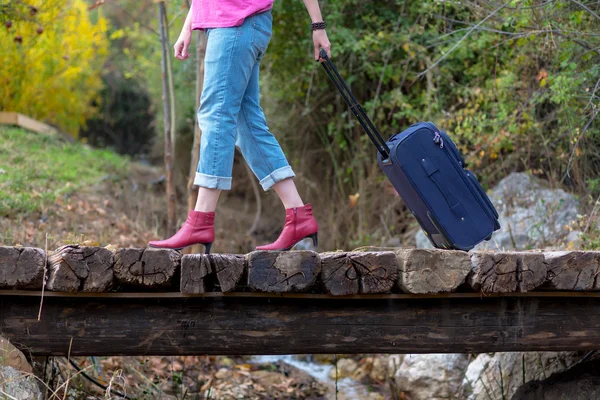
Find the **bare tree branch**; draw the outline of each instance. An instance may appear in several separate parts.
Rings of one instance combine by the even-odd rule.
[[[470,36],[471,33],[477,29],[501,10],[509,5],[511,1],[509,1],[497,8],[469,30],[451,49],[428,68],[417,75],[417,78],[421,78],[423,76],[432,69],[436,67],[439,63],[449,56],[466,38]]]
[[[584,127],[575,144],[571,153],[565,173],[564,178],[563,176],[563,181],[568,177],[570,177],[569,172],[574,156],[581,140],[595,119],[600,109],[595,109],[591,117],[588,121]]]

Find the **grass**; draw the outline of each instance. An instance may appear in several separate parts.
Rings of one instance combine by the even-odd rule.
[[[44,210],[47,206],[53,204],[59,196],[72,193],[85,186],[95,184],[104,179],[123,175],[128,169],[130,163],[129,159],[107,150],[94,149],[81,143],[71,143],[61,138],[36,134],[23,129],[0,126],[0,215],[10,217]]]

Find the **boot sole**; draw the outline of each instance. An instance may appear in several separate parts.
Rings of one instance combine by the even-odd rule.
[[[200,244],[204,246],[205,248],[205,253],[203,253],[207,255],[210,254],[211,246],[212,248],[212,243],[196,243],[191,245],[178,248],[159,247],[148,244],[148,247],[156,249],[168,249],[177,251],[181,251],[187,247],[192,246],[196,244]]]
[[[290,246],[286,248],[280,249],[264,250],[260,250],[256,249],[259,251],[289,251],[299,243],[304,240],[308,238],[312,239],[313,243],[314,251],[316,251],[318,247],[318,233],[313,233],[315,234],[308,235],[297,241],[297,242]]]

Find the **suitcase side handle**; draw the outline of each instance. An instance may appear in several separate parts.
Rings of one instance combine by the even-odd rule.
[[[361,106],[341,76],[333,63],[328,56],[326,50],[322,49],[320,51],[320,57],[325,61],[321,63],[332,81],[369,137],[377,148],[382,157],[382,162],[385,164],[391,164],[390,154],[390,150],[387,144]]]

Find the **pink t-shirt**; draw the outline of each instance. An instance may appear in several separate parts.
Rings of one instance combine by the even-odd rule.
[[[221,27],[232,27],[241,25],[248,16],[271,9],[274,0],[192,0],[192,29],[214,28]]]

